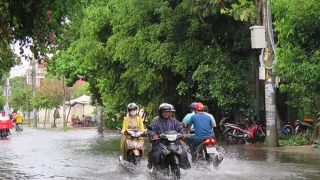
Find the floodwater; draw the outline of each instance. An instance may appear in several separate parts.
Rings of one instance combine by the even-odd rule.
[[[0,179],[86,179],[127,180],[131,179],[144,180],[151,179],[146,167],[146,159],[143,159],[142,163],[139,169],[133,172],[129,172],[121,166],[119,166],[119,161],[120,149],[111,147],[113,143],[117,144],[120,139],[120,135],[116,133],[106,133],[99,135],[95,129],[83,129],[79,128],[74,130],[63,131],[55,129],[37,129],[30,127],[24,127],[24,131],[18,132],[11,130],[12,134],[6,139],[0,139]],[[216,170],[212,167],[193,168],[189,170],[181,170],[183,180],[190,180],[199,179],[204,180],[219,179],[224,180],[237,179],[241,180],[250,179],[270,180],[287,179],[304,179],[311,180],[320,179],[320,148],[314,151],[290,152],[279,150],[279,148],[272,149],[264,148],[260,145],[248,145],[244,144],[236,145],[229,145],[221,143],[218,149],[224,156],[224,160]],[[110,146],[103,146],[106,142]]]

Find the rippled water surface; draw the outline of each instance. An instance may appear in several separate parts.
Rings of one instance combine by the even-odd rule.
[[[24,131],[18,132],[11,130],[12,135],[5,139],[0,139],[0,179],[101,179],[116,180],[120,179],[125,180],[133,179],[142,180],[151,179],[146,167],[146,159],[143,160],[140,168],[134,172],[129,172],[119,164],[118,157],[121,154],[119,150],[112,151],[99,147],[103,143],[120,140],[120,135],[113,133],[106,133],[100,136],[95,129],[78,129],[66,131],[54,130],[35,129],[31,127],[24,127]],[[286,152],[273,149],[264,148],[258,145],[234,145],[220,144],[218,149],[224,156],[224,160],[217,169],[211,167],[194,167],[189,170],[181,170],[183,180],[190,180],[199,179],[204,180],[221,179],[225,180],[236,179],[309,179],[320,180],[320,149],[313,152]]]

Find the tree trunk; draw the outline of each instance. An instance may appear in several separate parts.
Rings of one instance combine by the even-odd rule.
[[[99,134],[103,134],[103,128],[102,126],[103,122],[102,124],[103,120],[103,112],[102,105],[100,104],[98,104],[97,113],[97,122],[98,132]]]
[[[43,127],[45,127],[46,123],[47,113],[47,106],[45,109],[45,114]]]

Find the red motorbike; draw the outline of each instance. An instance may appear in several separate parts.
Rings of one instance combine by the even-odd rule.
[[[254,119],[248,120],[250,119],[245,120],[250,122],[251,120],[252,124],[251,126],[248,130],[244,124],[233,124],[227,123],[225,124],[225,128],[223,132],[223,136],[227,143],[233,144],[237,144],[240,140],[243,140],[247,142],[252,142],[261,141],[265,139],[266,135],[266,128],[255,120]]]

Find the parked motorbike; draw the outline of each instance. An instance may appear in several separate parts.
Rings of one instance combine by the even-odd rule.
[[[138,166],[140,165],[140,161],[144,154],[144,141],[143,139],[139,139],[139,137],[146,137],[146,135],[145,131],[140,130],[137,128],[133,128],[135,129],[127,129],[125,132],[126,138],[124,146],[124,150],[123,159],[121,155],[119,159],[122,160],[126,161],[136,166]]]
[[[264,140],[266,135],[266,128],[259,123],[255,120],[251,119],[251,120],[248,119],[246,120],[253,123],[249,129],[246,129],[246,126],[242,124],[228,124],[230,123],[225,124],[225,128],[223,132],[223,136],[227,143],[234,144],[238,143],[240,139],[241,140],[245,140],[247,142],[254,142]]]
[[[212,163],[214,167],[218,167],[221,162],[222,162],[223,158],[223,156],[217,151],[216,146],[216,139],[213,137],[210,137],[206,138],[196,146],[196,151],[197,155],[196,158],[196,162],[207,162],[208,165]]]
[[[290,125],[291,124],[286,122],[282,122],[280,123],[281,127],[281,131],[283,135],[290,135],[294,134],[294,128]]]
[[[225,114],[220,121],[219,126],[221,131],[223,132],[225,128],[225,124],[230,123],[234,122],[233,121],[233,115],[232,117],[231,113],[227,112]]]
[[[182,155],[182,149],[181,145],[175,142],[177,139],[181,139],[182,138],[182,134],[176,132],[176,131],[172,130],[171,131],[167,131],[163,134],[160,134],[159,139],[151,139],[151,141],[163,139],[167,140],[166,141],[162,147],[163,151],[161,155],[160,156],[160,168],[156,170],[161,172],[165,175],[172,179],[180,179],[181,174],[180,173],[180,159]],[[153,130],[152,126],[148,126],[147,129],[149,130]],[[152,176],[154,175],[150,170]]]
[[[302,121],[300,120],[296,120],[294,123],[295,129],[294,134],[300,134],[298,133],[304,134],[309,130],[313,130],[313,125],[307,122]]]

